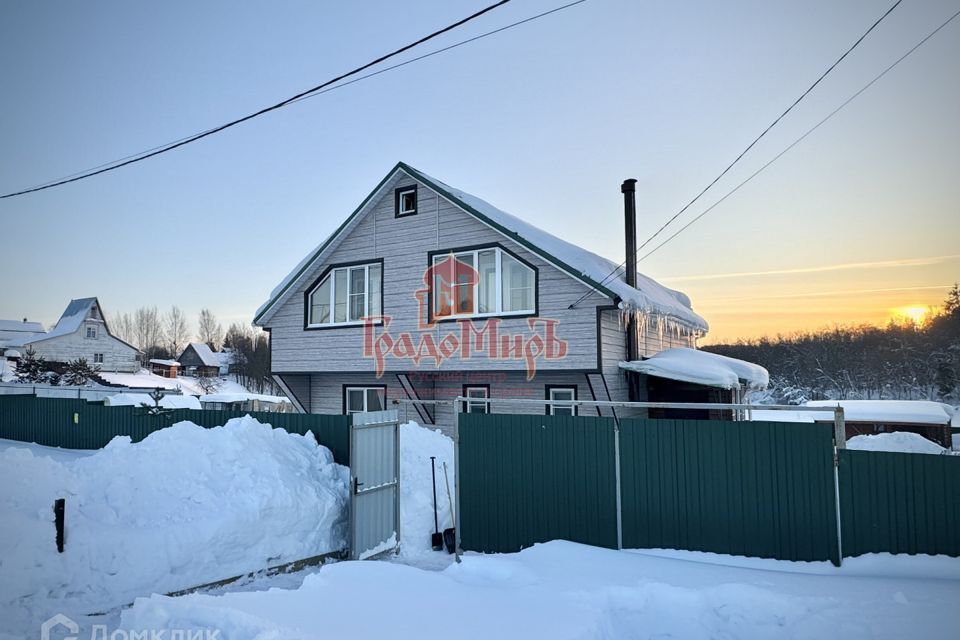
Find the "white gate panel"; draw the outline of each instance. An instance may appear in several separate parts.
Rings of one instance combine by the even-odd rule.
[[[400,476],[399,423],[397,410],[353,413],[351,432],[350,462],[351,478],[351,558],[361,560],[399,549],[400,541]]]

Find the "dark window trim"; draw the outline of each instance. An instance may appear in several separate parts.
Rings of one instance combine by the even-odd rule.
[[[530,313],[514,313],[485,315],[480,317],[467,315],[438,318],[434,318],[433,311],[433,292],[432,281],[428,286],[428,293],[426,297],[428,323],[438,323],[464,321],[478,322],[482,323],[489,319],[495,318],[504,319],[521,319],[539,316],[539,269],[534,265],[498,242],[480,244],[428,251],[427,258],[427,269],[432,268],[434,256],[443,255],[494,248],[498,248],[534,271],[534,311]]]
[[[349,415],[347,411],[347,390],[350,388],[361,388],[365,389],[374,388],[382,388],[384,391],[384,408],[386,409],[388,398],[388,385],[381,383],[373,383],[369,384],[363,383],[354,383],[350,384],[342,384],[342,415]]]
[[[303,330],[308,331],[338,329],[362,328],[364,323],[333,323],[323,326],[310,326],[310,297],[315,290],[334,269],[367,265],[379,264],[381,269],[380,305],[381,311],[381,317],[384,313],[385,267],[383,258],[373,258],[371,259],[363,260],[332,264],[327,266],[317,279],[313,281],[303,294]],[[382,325],[382,320],[372,323],[376,325]]]
[[[555,389],[572,390],[573,392],[573,399],[574,401],[578,400],[578,385],[574,384],[545,384],[545,400],[550,401],[551,390]],[[552,410],[553,406],[549,404],[545,404],[545,415],[555,415]],[[574,404],[573,411],[573,415],[575,416],[579,415],[578,406]]]
[[[395,188],[394,192],[395,218],[399,218],[412,216],[418,214],[418,185],[415,183],[411,185]],[[401,213],[400,206],[400,200],[401,194],[410,192],[411,190],[413,192],[415,201],[413,211]]]
[[[489,383],[466,383],[462,385],[462,396],[467,398],[467,390],[473,388],[481,388],[486,390],[486,396],[488,399],[492,399],[491,388]],[[468,408],[468,401],[462,401],[462,411],[465,413],[469,413]],[[491,406],[488,402],[487,406],[486,413],[491,413],[490,409]]]

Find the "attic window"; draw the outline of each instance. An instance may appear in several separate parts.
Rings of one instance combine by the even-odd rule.
[[[95,326],[86,326],[86,338],[91,339],[96,339],[97,335],[97,331]]]
[[[413,215],[417,214],[417,184],[412,186],[402,187],[395,189],[395,217],[401,217]]]

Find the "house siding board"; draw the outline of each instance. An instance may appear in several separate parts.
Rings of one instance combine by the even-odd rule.
[[[559,320],[558,336],[568,342],[568,354],[563,360],[538,361],[540,369],[595,369],[597,360],[595,307],[610,301],[523,247],[458,208],[422,183],[418,183],[418,214],[401,218],[394,218],[393,188],[416,182],[402,173],[385,185],[380,197],[365,216],[360,216],[338,243],[330,248],[284,298],[265,324],[271,331],[273,370],[286,373],[326,371],[360,372],[373,370],[373,360],[362,357],[363,327],[346,327],[304,331],[304,295],[329,265],[383,258],[384,313],[392,318],[389,329],[392,335],[408,330],[418,339],[418,303],[413,292],[424,287],[423,278],[428,252],[495,242],[537,268],[539,279],[539,316]],[[443,370],[496,370],[525,368],[523,361],[493,360],[480,353],[462,361],[458,354],[443,362]],[[500,333],[531,334],[526,318],[505,318],[500,321]],[[450,331],[460,332],[458,323],[442,322],[431,329],[437,342]],[[412,370],[411,361],[390,358],[386,362],[386,371],[399,372]],[[586,297],[573,311],[567,308],[585,293]],[[427,363],[421,370],[433,370],[432,363]]]
[[[94,353],[104,354],[103,363],[96,363],[103,372],[135,372],[139,370],[138,353],[136,349],[109,334],[102,322],[82,322],[78,332],[41,340],[30,345],[38,356],[43,356],[47,361],[66,362],[84,357],[90,365],[94,366]],[[97,327],[97,338],[85,338],[87,324]]]

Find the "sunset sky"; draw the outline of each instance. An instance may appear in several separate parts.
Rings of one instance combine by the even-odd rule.
[[[618,261],[624,257],[620,182],[636,177],[641,242],[701,190],[890,6],[891,0],[659,3],[592,0],[559,13],[284,109],[172,153],[83,182],[0,202],[5,258],[0,283],[0,317],[54,322],[70,298],[98,295],[107,311],[131,311],[140,305],[181,306],[192,317],[208,306],[225,322],[248,321],[279,279],[339,224],[399,159],[567,239]],[[706,343],[844,323],[885,322],[901,308],[939,305],[960,269],[960,25],[958,18],[801,143],[640,265],[641,271],[688,294],[713,327]],[[4,3],[0,11],[0,74],[5,84],[0,115],[0,192],[17,191],[194,133],[286,98],[485,6],[474,0],[436,2],[318,3],[304,2]],[[811,95],[661,237],[665,238],[749,177],[954,13],[956,1],[905,1]],[[423,53],[555,7],[558,0],[513,2],[421,49]]]

